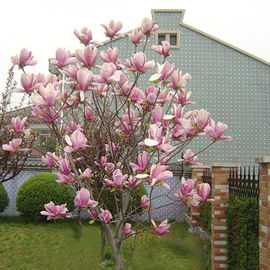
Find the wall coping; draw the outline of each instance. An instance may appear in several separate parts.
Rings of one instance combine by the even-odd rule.
[[[189,167],[192,169],[211,169],[211,166],[209,165],[193,165]]]
[[[259,164],[260,163],[270,163],[270,156],[261,156],[263,157],[259,157],[255,159],[255,163]]]
[[[240,163],[211,163],[210,165],[213,167],[220,167],[227,168],[240,167]]]

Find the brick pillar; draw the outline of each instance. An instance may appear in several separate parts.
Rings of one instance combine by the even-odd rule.
[[[227,269],[227,238],[226,215],[226,210],[228,205],[229,197],[229,189],[228,180],[230,169],[231,168],[239,167],[239,164],[233,163],[211,163],[212,169],[212,196],[215,200],[212,205],[212,222],[211,226],[212,230],[211,232],[212,256],[211,260],[212,266],[212,270],[220,270]]]
[[[259,190],[259,270],[270,270],[270,156],[266,156],[256,159],[256,162],[261,165],[260,169]]]
[[[198,185],[202,183],[203,183],[203,173],[209,173],[211,166],[203,165],[194,165],[192,166],[191,167],[192,171],[191,173],[191,177],[195,182],[195,187],[197,190]],[[200,225],[200,221],[199,223],[201,213],[201,209],[199,205],[198,207],[191,207],[191,225],[195,227],[201,226]]]

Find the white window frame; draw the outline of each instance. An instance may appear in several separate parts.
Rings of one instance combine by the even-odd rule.
[[[176,45],[171,45],[171,48],[180,48],[180,32],[175,30],[158,30],[156,34],[155,35],[155,45],[158,45],[158,35],[160,34],[165,35],[165,40],[169,42],[170,42],[170,35],[176,35]]]

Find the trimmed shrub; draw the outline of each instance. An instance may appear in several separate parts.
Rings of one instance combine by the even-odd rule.
[[[16,200],[16,207],[19,212],[25,217],[29,217],[35,219],[41,219],[45,218],[40,215],[40,211],[44,210],[44,205],[52,201],[56,204],[60,204],[67,203],[67,207],[70,212],[74,209],[74,195],[72,189],[69,185],[60,184],[56,182],[57,178],[56,174],[48,173],[42,173],[31,177],[21,186],[18,192]]]
[[[258,239],[259,235],[258,230],[259,211],[258,200],[257,198],[240,198],[235,196],[230,199],[229,206],[227,210],[228,243],[228,269],[250,270],[254,270],[259,269],[259,252]]]
[[[8,195],[3,185],[3,184],[0,183],[0,212],[3,212],[6,207],[8,206],[9,200]]]

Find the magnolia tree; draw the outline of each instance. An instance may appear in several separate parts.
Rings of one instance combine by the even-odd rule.
[[[107,240],[112,249],[116,270],[124,269],[123,247],[125,240],[147,230],[152,230],[159,236],[168,233],[171,226],[166,219],[159,223],[153,217],[153,202],[156,198],[153,192],[157,187],[170,191],[171,187],[166,180],[174,176],[168,167],[174,159],[187,165],[197,164],[197,154],[205,149],[195,153],[187,146],[197,137],[209,137],[208,147],[218,141],[231,139],[223,135],[228,126],[220,122],[216,123],[205,109],[187,111],[186,107],[193,104],[190,93],[185,88],[191,77],[188,73],[184,74],[171,63],[167,61],[170,55],[170,44],[163,40],[162,45],[150,47],[160,56],[160,63],[147,59],[146,50],[150,39],[159,28],[152,20],[145,18],[140,27],[129,34],[129,39],[134,45],[134,51],[130,53],[130,59],[120,59],[118,49],[112,46],[114,38],[120,35],[121,23],[111,21],[108,26],[102,25],[111,45],[106,51],[98,51],[99,44],[92,40],[92,32],[86,28],[74,32],[76,36],[85,47],[72,55],[67,50],[59,48],[56,52],[56,58],[50,62],[56,68],[59,75],[23,74],[21,80],[22,88],[16,91],[27,93],[33,105],[32,109],[33,115],[47,124],[58,143],[56,153],[48,153],[41,158],[48,166],[58,170],[58,183],[73,185],[75,192],[74,202],[78,209],[78,215],[83,211],[88,211],[92,222],[99,221],[106,235]],[[193,179],[181,179],[180,187],[175,194],[175,200],[191,207],[213,200],[208,198],[210,188],[208,184],[202,184],[195,191]],[[71,217],[66,204],[56,205],[52,202],[48,202],[41,214],[47,216],[47,220]],[[134,198],[139,185],[149,185],[150,193],[141,197],[141,205],[134,207]],[[21,50],[20,61],[12,61],[21,68],[29,64],[33,60],[30,51],[25,59],[25,50]],[[146,212],[149,221],[147,226],[139,224],[139,212]],[[147,75],[149,86],[139,87],[139,80]],[[108,206],[108,195],[113,203],[114,209]]]
[[[18,175],[23,168],[27,159],[30,154],[30,149],[32,148],[34,139],[35,138],[34,133],[30,133],[30,129],[26,129],[26,127],[30,122],[27,117],[12,117],[12,113],[11,102],[12,92],[16,90],[16,83],[14,79],[14,64],[9,70],[5,90],[1,92],[0,103],[0,145],[2,146],[0,152],[0,184],[12,179],[17,175]],[[25,50],[22,51],[23,62],[27,64],[36,64],[30,61],[28,55],[24,55],[29,53]],[[16,108],[20,108],[23,103],[25,95],[21,100],[20,105]],[[20,61],[16,58],[13,58],[14,63]],[[20,111],[16,110],[17,114],[20,114]]]

